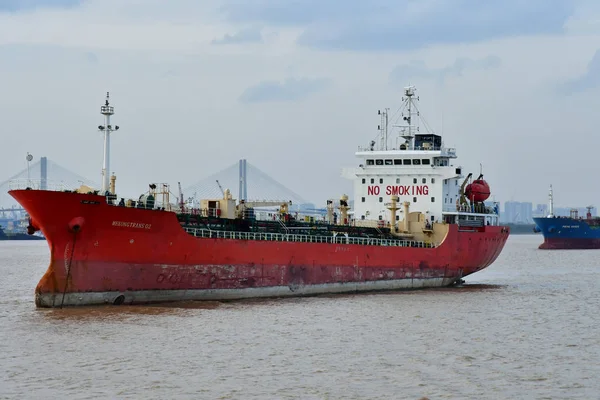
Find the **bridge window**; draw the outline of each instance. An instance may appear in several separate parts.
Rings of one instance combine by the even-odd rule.
[[[383,198],[381,197],[379,197],[379,202],[383,202]]]
[[[365,184],[366,183],[366,179],[364,177],[362,180],[362,184]]]
[[[421,160],[422,164],[423,165],[430,165],[430,159],[423,159]]]
[[[460,175],[461,173],[461,168],[456,168],[455,171],[456,174]]]
[[[412,163],[411,161],[413,160],[410,159],[403,159],[403,165],[411,165]]]
[[[383,160],[381,159],[377,159],[376,161],[376,165],[383,165]]]
[[[421,164],[421,160],[419,159],[414,159],[413,161],[413,165],[419,165]]]
[[[422,183],[425,184],[426,182],[426,178],[422,178]]]
[[[402,160],[400,159],[394,159],[394,165],[402,165]]]
[[[396,178],[396,184],[399,184],[400,182],[400,178]]]
[[[362,197],[361,200],[364,204],[365,201],[365,197]]]
[[[385,161],[385,165],[393,165],[393,160],[391,159],[386,159]]]
[[[432,203],[435,202],[435,197],[431,197],[431,201]]]
[[[400,217],[399,215],[396,215],[396,221],[399,221]]]
[[[417,182],[417,178],[413,178],[413,183],[416,184]]]
[[[384,179],[380,178],[380,184],[383,184],[383,180]]]
[[[416,203],[417,201],[417,197],[413,197],[413,203]]]
[[[435,178],[431,178],[431,183],[434,184],[435,182]]]
[[[374,184],[374,178],[371,178],[371,184]]]
[[[374,160],[372,159],[367,159],[366,162],[367,165],[374,165]]]

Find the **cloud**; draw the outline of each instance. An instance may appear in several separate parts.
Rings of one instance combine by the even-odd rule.
[[[223,38],[218,39],[214,39],[211,43],[217,45],[232,44],[236,44],[253,43],[262,42],[263,40],[260,28],[248,28],[233,34],[225,34]]]
[[[230,21],[235,23],[246,22],[260,22],[278,26],[300,26],[319,21],[336,21],[340,19],[351,18],[357,15],[373,12],[375,4],[382,1],[375,0],[371,2],[357,0],[346,0],[343,7],[340,2],[334,1],[310,0],[263,0],[259,2],[242,0],[226,0],[220,9],[223,15]],[[384,1],[383,3],[396,4],[392,1]]]
[[[264,0],[259,4],[232,0],[221,10],[231,22],[259,22],[272,25],[301,27],[305,30],[296,40],[299,45],[325,50],[347,50],[368,51],[411,50],[433,45],[472,42],[522,35],[552,34],[562,33],[564,24],[574,11],[575,2],[567,0],[506,0],[501,2],[460,0],[456,1],[438,0],[375,0],[367,2],[363,0],[348,0],[343,3],[312,0],[299,1],[287,0]]]
[[[466,71],[473,70],[485,70],[499,68],[502,63],[500,58],[494,55],[490,55],[480,59],[474,59],[462,57],[457,59],[451,64],[441,68],[428,68],[423,60],[417,60],[395,67],[390,74],[390,82],[394,84],[399,82],[403,85],[412,78],[435,78],[439,84],[443,84],[447,77],[462,77]]]
[[[265,81],[246,89],[242,94],[239,99],[242,103],[256,103],[274,101],[293,101],[302,99],[310,95],[326,89],[331,85],[331,80],[326,78],[318,78],[314,79],[306,78],[297,79],[295,78],[287,78],[284,82],[272,81]]]
[[[573,94],[600,87],[600,48],[596,50],[594,55],[588,64],[586,72],[580,77],[567,81],[559,86],[558,91],[561,94]]]
[[[573,14],[565,24],[566,31],[571,34],[596,34],[600,33],[600,3],[596,0],[578,0],[577,8]]]
[[[99,60],[97,56],[92,52],[87,52],[85,56],[87,60],[90,64],[98,64],[99,62]]]
[[[595,133],[600,122],[599,100],[591,95],[585,102],[566,101],[556,94],[557,83],[570,82],[569,90],[587,86],[580,82],[600,40],[592,28],[600,13],[577,9],[577,23],[586,24],[585,34],[542,34],[560,32],[572,1],[554,2],[494,2],[461,1],[421,0],[405,1],[239,0],[238,9],[218,9],[232,0],[86,0],[79,6],[68,8],[40,8],[14,13],[0,12],[0,75],[7,77],[2,84],[3,131],[10,135],[11,149],[0,161],[6,178],[24,167],[25,152],[46,156],[92,180],[97,180],[102,162],[102,139],[94,128],[103,122],[98,110],[108,90],[118,111],[114,121],[122,127],[112,143],[113,165],[118,177],[117,186],[137,197],[141,182],[192,182],[242,158],[267,162],[261,168],[305,197],[321,205],[327,197],[352,192],[352,182],[338,179],[340,168],[352,163],[355,148],[377,137],[378,108],[399,106],[402,91],[396,83],[417,85],[422,116],[433,129],[444,134],[445,143],[456,148],[465,171],[478,171],[482,158],[496,199],[504,201],[514,194],[516,200],[544,200],[547,185],[513,178],[525,169],[533,176],[550,176],[574,204],[600,196],[600,188],[585,183],[576,171],[595,168],[593,150],[599,143]],[[564,135],[575,121],[582,144],[577,163],[539,163],[529,155],[533,147],[550,159],[560,159],[564,150]],[[213,45],[240,40],[250,27],[261,27],[262,44]],[[295,152],[274,153],[269,145],[274,137],[293,141]],[[169,153],[179,154],[175,163],[148,163],[142,170],[136,166],[145,159],[162,159]],[[301,163],[308,156],[327,159],[329,168]],[[326,51],[341,42],[338,48],[371,51]],[[287,162],[304,168],[280,168]],[[203,158],[197,158],[199,146],[206,150]],[[419,52],[401,51],[430,45]],[[48,136],[48,126],[61,127]],[[515,129],[506,129],[507,115]],[[540,130],[540,120],[548,129]]]
[[[0,12],[6,11],[13,12],[25,11],[40,8],[70,8],[81,4],[85,0],[0,0]]]

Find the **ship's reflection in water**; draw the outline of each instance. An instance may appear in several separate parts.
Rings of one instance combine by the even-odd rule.
[[[115,322],[122,321],[126,321],[134,318],[146,316],[185,316],[184,310],[195,309],[205,310],[216,309],[224,304],[217,302],[175,302],[173,303],[166,303],[135,306],[124,305],[118,306],[109,306],[69,307],[50,309],[40,309],[36,310],[42,317],[50,321],[63,322],[76,322],[109,321]]]
[[[198,398],[258,399],[282,398],[325,399],[455,398],[472,399],[545,398],[559,399],[597,398],[600,350],[597,334],[600,284],[600,252],[539,251],[540,235],[514,236],[495,265],[466,279],[466,283],[459,287],[398,292],[317,296],[304,298],[246,300],[227,302],[186,302],[136,306],[110,306],[52,309],[35,309],[32,290],[47,266],[46,244],[0,243],[0,266],[4,278],[0,314],[0,362],[3,378],[0,388],[0,398],[138,398],[175,399]]]

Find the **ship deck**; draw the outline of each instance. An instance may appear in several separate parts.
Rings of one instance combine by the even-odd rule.
[[[346,235],[322,235],[310,235],[302,234],[246,232],[234,231],[213,230],[198,228],[183,227],[186,232],[196,237],[222,239],[256,240],[267,241],[297,242],[316,243],[347,244],[379,246],[412,247],[433,248],[437,247],[436,243],[421,241],[408,240],[401,238],[395,238],[383,239],[359,237],[353,237]]]

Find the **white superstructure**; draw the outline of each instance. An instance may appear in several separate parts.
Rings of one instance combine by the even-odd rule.
[[[397,196],[398,212],[395,216],[396,222],[404,219],[402,203],[409,202],[410,212],[421,212],[430,223],[441,222],[458,223],[460,214],[462,220],[477,220],[483,223],[496,225],[498,222],[497,207],[473,206],[461,194],[470,175],[465,179],[461,166],[455,163],[457,158],[456,149],[445,147],[441,136],[428,131],[422,133],[419,126],[420,114],[416,104],[419,98],[415,96],[415,88],[411,86],[405,88],[402,106],[400,110],[401,125],[393,126],[400,131],[394,137],[389,134],[387,109],[379,112],[382,120],[379,140],[373,140],[367,148],[360,148],[355,154],[359,161],[359,167],[351,170],[350,176],[354,181],[354,220],[358,224],[362,221],[383,221],[390,224],[390,203],[393,196]],[[427,124],[422,120],[425,129]]]

